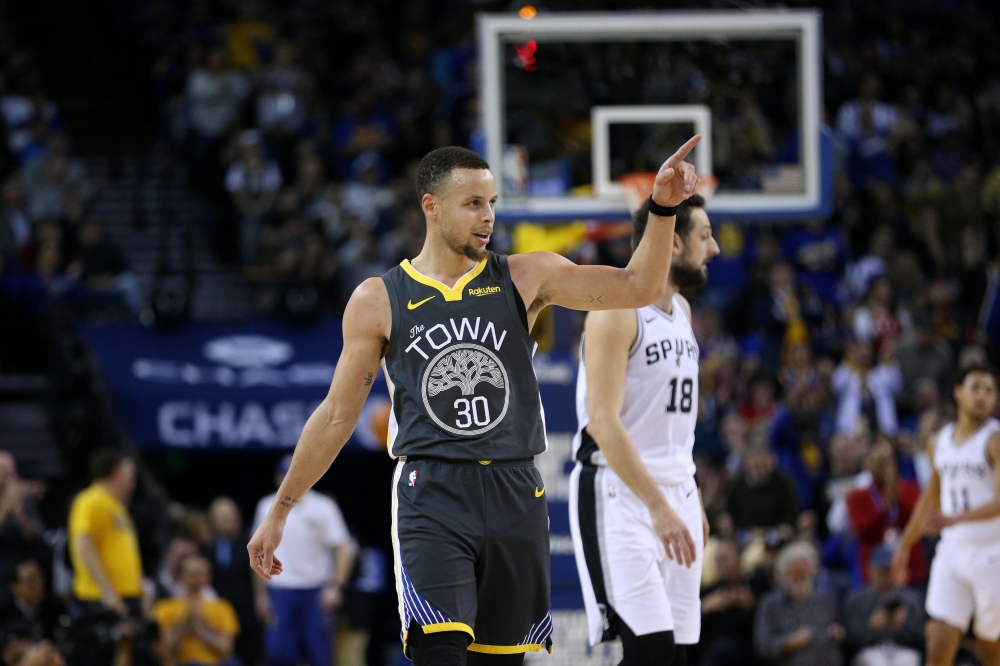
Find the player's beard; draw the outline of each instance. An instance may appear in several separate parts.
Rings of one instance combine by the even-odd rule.
[[[670,268],[670,282],[680,290],[695,288],[703,286],[707,281],[707,267],[703,265],[699,266],[686,261],[682,258],[673,261]]]
[[[467,241],[463,242],[456,237],[447,230],[442,228],[440,233],[442,238],[451,250],[468,258],[477,262],[481,261],[487,257],[487,250],[474,247],[471,243]]]

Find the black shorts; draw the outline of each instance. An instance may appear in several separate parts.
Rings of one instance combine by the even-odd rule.
[[[425,458],[399,461],[393,480],[393,536],[396,579],[404,649],[407,653],[407,634],[412,621],[429,633],[458,630],[470,635],[470,651],[505,655],[551,648],[552,619],[549,610],[550,589],[548,516],[543,481],[532,460],[452,462]]]

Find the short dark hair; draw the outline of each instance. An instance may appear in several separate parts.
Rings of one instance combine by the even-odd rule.
[[[28,557],[30,558],[19,559],[16,563],[7,573],[6,580],[8,587],[18,583],[20,579],[20,571],[23,566],[30,563],[38,567],[44,577],[45,573],[43,568],[36,559]]]
[[[969,375],[977,373],[983,373],[988,374],[996,380],[996,373],[992,366],[986,363],[974,362],[959,368],[955,376],[954,386],[961,386]]]
[[[695,194],[677,206],[675,225],[675,233],[686,239],[692,227],[691,212],[694,208],[705,208],[705,200],[701,195]],[[647,199],[636,211],[633,216],[632,250],[637,248],[644,234],[648,222],[649,212],[649,200]]]
[[[94,480],[99,480],[106,479],[111,476],[123,461],[132,458],[124,452],[110,448],[104,448],[96,451],[91,455],[89,462],[89,467],[91,475]]]
[[[438,194],[441,186],[449,177],[454,169],[462,169],[489,170],[489,164],[479,155],[473,151],[463,147],[455,146],[448,146],[433,150],[424,157],[419,163],[416,175],[416,193],[419,199],[425,194]]]

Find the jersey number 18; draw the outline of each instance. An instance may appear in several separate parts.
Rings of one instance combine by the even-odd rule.
[[[681,388],[680,403],[680,411],[683,413],[688,413],[692,410],[693,396],[693,380],[690,378],[684,378],[680,383]],[[666,413],[675,413],[678,411],[677,398],[678,378],[675,377],[670,380],[671,392],[670,401],[666,408]]]

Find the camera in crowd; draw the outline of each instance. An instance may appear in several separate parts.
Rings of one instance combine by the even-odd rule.
[[[124,617],[112,609],[98,608],[77,609],[69,616],[70,620],[66,629],[66,637],[70,643],[77,645],[97,645],[106,646],[127,640],[150,643],[155,642],[158,637],[158,625],[154,622],[130,615]]]

